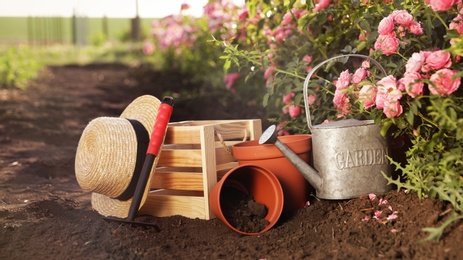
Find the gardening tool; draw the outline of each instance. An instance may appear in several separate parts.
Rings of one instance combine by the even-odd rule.
[[[138,222],[134,221],[139,209],[146,186],[155,160],[158,155],[165,137],[166,131],[173,109],[173,97],[164,97],[159,108],[158,112],[151,136],[143,166],[133,195],[128,214],[126,219],[107,217],[103,219],[111,220],[133,224],[151,225],[150,223]]]
[[[376,65],[386,76],[386,73],[379,63],[367,56],[355,54],[350,54],[333,57],[315,66],[307,76],[304,85],[304,93],[307,122],[312,135],[313,168],[304,161],[283,143],[278,140],[275,125],[270,126],[262,135],[259,140],[259,144],[272,143],[281,151],[315,189],[317,197],[328,199],[348,199],[371,193],[379,194],[387,192],[392,188],[382,174],[390,176],[391,172],[387,157],[388,153],[387,141],[380,133],[380,127],[371,120],[363,120],[349,119],[313,126],[311,121],[307,91],[308,83],[315,71],[323,65],[333,60],[346,57],[358,57],[367,59]]]

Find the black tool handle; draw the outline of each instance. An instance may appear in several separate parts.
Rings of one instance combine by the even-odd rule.
[[[134,220],[138,212],[139,206],[140,206],[144,191],[146,187],[155,159],[159,152],[165,136],[166,131],[173,109],[173,97],[164,97],[159,108],[147,151],[147,153],[134,194],[129,210],[127,220],[132,221]]]

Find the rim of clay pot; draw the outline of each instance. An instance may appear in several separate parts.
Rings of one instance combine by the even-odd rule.
[[[282,213],[284,204],[284,195],[282,187],[277,177],[269,170],[257,165],[244,164],[236,167],[227,172],[218,183],[214,185],[210,193],[210,206],[215,216],[221,220],[224,224],[237,233],[245,235],[257,235],[265,232],[272,228],[278,221]],[[245,232],[238,229],[231,225],[225,217],[222,211],[222,206],[220,203],[220,198],[223,187],[230,187],[230,186],[238,189],[253,196],[256,201],[264,204],[267,208],[268,212],[265,218],[269,223],[264,229],[258,232]],[[250,187],[246,186],[251,184],[243,183],[239,181],[240,177],[249,177],[249,179],[260,186]],[[255,189],[252,191],[249,189]]]
[[[232,146],[233,154],[235,158],[239,161],[253,160],[268,159],[275,158],[284,157],[280,150],[273,144],[259,144],[257,140],[252,140],[239,143]],[[278,139],[289,147],[293,151],[297,154],[305,153],[311,150],[311,141],[312,136],[308,134],[302,134],[298,135],[279,136]]]

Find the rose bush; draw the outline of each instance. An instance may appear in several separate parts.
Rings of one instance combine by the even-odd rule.
[[[381,125],[383,134],[410,140],[411,144],[407,148],[405,165],[393,162],[402,173],[401,178],[388,180],[401,188],[416,192],[420,196],[438,197],[451,203],[456,213],[440,228],[426,230],[431,232],[429,238],[438,239],[443,228],[454,220],[460,219],[463,206],[463,92],[461,87],[462,65],[461,61],[463,24],[461,0],[434,1],[430,0],[376,1],[372,0],[354,1],[341,0],[299,1],[264,1],[252,0],[247,2],[248,17],[239,26],[246,29],[246,40],[224,41],[225,68],[236,68],[255,77],[263,77],[262,84],[268,88],[263,103],[268,109],[273,121],[279,124],[280,134],[308,133],[307,122],[303,99],[307,99],[314,124],[345,118],[370,119]],[[318,64],[330,58],[345,54],[362,54],[379,62],[381,69],[370,61],[341,57],[313,74],[309,81],[307,95],[303,94],[303,82],[308,73]]]
[[[248,87],[243,87],[244,77],[238,73],[232,71],[227,76],[223,70],[224,61],[220,59],[223,48],[214,39],[228,40],[246,38],[245,29],[237,26],[246,15],[246,10],[234,4],[232,0],[217,0],[208,2],[203,8],[203,15],[199,17],[188,15],[189,4],[182,4],[180,12],[153,21],[151,34],[145,42],[143,48],[143,52],[157,69],[166,70],[176,70],[191,76],[192,81],[200,82],[212,87],[224,87],[232,93],[238,93],[250,100],[260,99],[263,94],[263,89],[255,91]]]

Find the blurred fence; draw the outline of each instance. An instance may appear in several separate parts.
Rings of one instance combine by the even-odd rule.
[[[152,18],[136,18],[132,19],[128,18],[92,18],[81,16],[74,16],[72,17],[0,17],[0,44],[8,44],[27,43],[32,46],[43,46],[57,44],[73,44],[81,46],[91,44],[95,44],[96,41],[102,41],[106,40],[117,41],[139,40],[146,37],[150,29]]]
[[[62,17],[27,17],[27,42],[31,45],[39,45],[62,44],[69,43],[69,37],[67,37],[69,32],[69,21]]]

